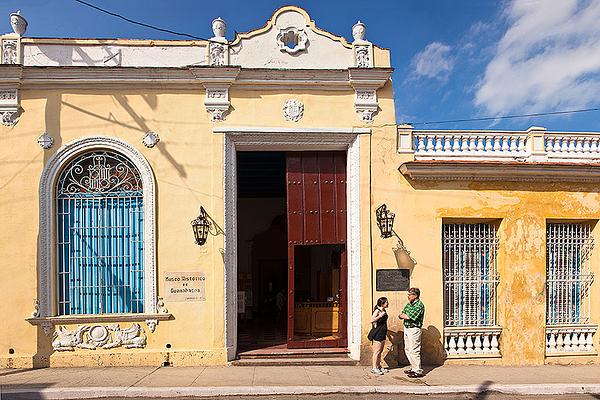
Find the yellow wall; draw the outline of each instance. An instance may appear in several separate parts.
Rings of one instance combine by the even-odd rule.
[[[211,237],[202,248],[194,244],[190,223],[201,205],[223,227],[223,134],[214,134],[204,104],[204,93],[198,90],[98,90],[40,91],[23,89],[21,93],[22,116],[14,128],[0,127],[0,258],[4,277],[0,282],[0,290],[9,301],[0,302],[0,314],[4,322],[0,327],[0,366],[89,365],[160,365],[165,355],[165,344],[172,344],[170,360],[174,365],[225,364],[223,305],[223,236]],[[74,352],[51,352],[52,338],[24,320],[31,315],[37,292],[39,181],[44,165],[63,145],[79,138],[96,135],[117,137],[134,146],[150,162],[156,181],[157,282],[168,271],[202,270],[206,275],[206,301],[189,303],[167,302],[166,306],[175,318],[170,321],[160,321],[154,334],[141,322],[148,337],[146,349],[78,350]],[[232,109],[224,125],[231,126],[318,127],[342,127],[367,126],[360,122],[354,109],[354,94],[352,90],[331,92],[311,90],[251,91],[234,88],[230,90]],[[379,132],[378,124],[387,124],[386,133],[393,136],[394,113],[391,89],[390,85],[378,92],[381,110],[372,131]],[[305,106],[304,116],[299,123],[284,121],[281,110],[283,102],[291,98],[299,99]],[[361,191],[364,204],[369,202],[368,135],[363,135],[361,156],[363,163]],[[365,208],[363,214],[363,267],[369,269],[369,209]],[[147,149],[140,142],[147,131],[159,132],[161,141],[155,148]],[[37,137],[46,130],[55,140],[54,146],[45,152],[37,145]],[[365,309],[371,308],[369,287],[365,289]],[[157,288],[159,297],[163,288],[158,284]],[[123,329],[130,323],[121,323]]]
[[[420,181],[408,181],[397,169],[402,163],[411,160],[412,156],[398,154],[393,151],[397,141],[394,136],[375,134],[373,138],[373,160],[372,211],[383,202],[396,214],[394,227],[417,262],[411,277],[411,285],[421,288],[421,297],[426,306],[426,313],[423,336],[423,357],[426,363],[444,362],[443,337],[442,226],[443,221],[478,221],[485,219],[500,221],[499,236],[498,270],[500,278],[498,290],[498,311],[497,322],[503,329],[500,339],[502,359],[485,361],[461,360],[456,362],[489,362],[508,365],[579,362],[583,363],[600,361],[596,356],[545,358],[545,338],[546,222],[560,220],[597,220],[600,216],[600,196],[595,184],[510,182]],[[372,223],[374,268],[396,267],[396,263],[392,249],[395,241],[381,239],[374,219]],[[406,302],[406,292],[375,292],[373,297],[386,296],[390,298],[391,329],[393,335],[401,329],[399,320],[395,318]],[[600,322],[600,310],[597,306],[598,288],[596,282],[592,287],[591,323]],[[597,277],[600,273],[598,250],[594,250],[591,262],[592,271]],[[387,357],[393,364],[398,357],[403,358],[402,349],[395,346]],[[596,242],[600,239],[600,232],[598,228],[592,231]],[[594,342],[597,349],[599,335],[595,335]]]

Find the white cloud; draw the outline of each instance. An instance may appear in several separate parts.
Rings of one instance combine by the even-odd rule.
[[[454,61],[451,55],[451,47],[445,44],[437,42],[432,42],[423,49],[422,51],[415,55],[411,63],[413,69],[412,78],[419,77],[435,78],[445,82],[454,66]]]
[[[475,103],[496,115],[508,112],[532,112],[584,107],[592,104],[597,105],[600,101],[600,1],[589,0],[531,1],[513,0],[504,12],[509,26],[497,46],[494,56],[487,66],[483,77],[476,92]]]

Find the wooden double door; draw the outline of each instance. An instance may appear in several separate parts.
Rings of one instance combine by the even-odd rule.
[[[322,152],[286,152],[287,220],[288,252],[288,309],[287,342],[288,348],[347,347],[347,259],[346,153],[342,151],[324,151]]]

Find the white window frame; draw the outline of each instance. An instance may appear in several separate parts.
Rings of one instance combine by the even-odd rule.
[[[45,166],[41,176],[39,190],[39,250],[38,273],[38,289],[39,317],[52,317],[57,315],[56,238],[56,207],[55,198],[56,182],[62,169],[73,157],[88,151],[105,149],[117,152],[128,158],[136,167],[140,173],[143,185],[144,223],[144,315],[157,313],[156,282],[155,218],[155,181],[150,165],[140,152],[125,141],[112,137],[94,136],[79,139],[64,145],[50,158]]]

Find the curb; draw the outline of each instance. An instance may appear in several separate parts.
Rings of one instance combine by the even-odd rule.
[[[365,394],[374,393],[397,394],[447,394],[493,392],[517,395],[552,395],[583,394],[596,395],[600,394],[600,384],[508,384],[470,385],[409,386],[397,385],[375,386],[282,386],[218,387],[124,387],[48,388],[4,389],[0,390],[0,398],[22,397],[35,394],[39,398],[51,400],[89,399],[114,398],[125,398],[208,397],[231,396],[292,395],[347,394]]]

